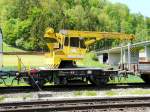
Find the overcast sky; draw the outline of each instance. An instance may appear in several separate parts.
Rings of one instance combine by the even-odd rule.
[[[146,17],[150,17],[150,0],[108,0],[111,1],[113,3],[114,3],[118,2],[123,3],[127,5],[131,11],[131,12],[135,13],[139,13],[139,12]]]

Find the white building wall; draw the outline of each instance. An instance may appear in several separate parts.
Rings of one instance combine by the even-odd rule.
[[[103,55],[104,54],[98,56],[98,58],[99,62],[102,63],[103,63]]]
[[[121,55],[120,53],[108,53],[108,64],[113,65],[118,65],[120,63],[120,59]]]
[[[146,61],[150,61],[150,46],[145,46],[145,51]]]
[[[139,50],[131,50],[130,55],[130,60],[131,62],[129,63],[134,64],[138,64],[139,60]],[[128,63],[128,50],[126,50],[128,49],[124,50],[123,57],[123,63],[126,64]]]

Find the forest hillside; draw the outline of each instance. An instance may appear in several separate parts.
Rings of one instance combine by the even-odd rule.
[[[57,32],[61,29],[87,30],[94,31],[117,32],[121,32],[129,34],[133,34],[137,37],[135,41],[150,40],[150,18],[146,17],[139,13],[131,13],[129,9],[126,5],[118,3],[114,4],[107,0],[0,0],[0,5],[1,9],[0,14],[0,26],[3,30],[4,38],[4,42],[12,46],[26,50],[35,50],[37,51],[46,50],[46,45],[43,40],[43,33],[47,27],[53,27]],[[104,41],[99,41],[94,47],[104,47]],[[110,40],[110,46],[114,45],[119,42]]]

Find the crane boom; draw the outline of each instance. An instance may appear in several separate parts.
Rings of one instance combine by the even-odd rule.
[[[135,38],[134,35],[130,34],[127,34],[115,32],[102,32],[88,31],[83,31],[69,30],[60,30],[60,33],[65,35],[69,37],[80,37],[87,38],[91,38],[95,37],[97,40],[106,39],[114,39],[127,40],[131,40]]]
[[[62,42],[65,37],[81,37],[87,39],[91,39],[89,38],[93,39],[94,38],[96,40],[108,39],[112,39],[127,40],[133,40],[135,38],[133,34],[127,34],[115,32],[102,32],[88,31],[84,31],[68,30],[60,30],[60,32],[58,33],[54,33],[54,30],[51,28],[49,28],[46,32],[44,36],[44,37],[51,38],[55,39],[57,41],[61,44],[63,44]],[[95,42],[94,40],[92,43]]]

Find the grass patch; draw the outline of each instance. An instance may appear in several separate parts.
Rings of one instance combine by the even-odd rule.
[[[142,83],[144,81],[138,76],[130,75],[129,74],[127,78],[125,78],[123,77],[118,79],[117,77],[112,80],[108,80],[110,81],[108,83],[112,84],[115,83],[113,84],[118,83]]]
[[[95,91],[75,91],[74,94],[74,96],[97,96],[97,92]]]
[[[7,85],[4,84],[1,78],[0,81],[0,87],[12,86],[30,86],[26,83],[25,83],[23,79],[19,82],[19,85],[18,84],[17,80],[14,80],[12,84],[12,79],[13,81],[14,77],[7,77],[9,78],[5,79],[5,82]]]
[[[4,96],[0,96],[0,102],[1,102],[6,98]]]
[[[30,66],[28,65],[33,66],[45,66],[45,59],[44,55],[18,55],[21,59],[23,63],[25,66]],[[17,56],[13,55],[4,55],[3,58],[3,62],[4,68],[5,66],[10,68],[11,67],[17,66],[18,62],[18,60]]]
[[[118,95],[118,93],[114,91],[110,90],[111,91],[106,91],[105,95],[106,94],[108,96],[113,96]]]
[[[3,43],[3,51],[6,52],[24,52],[26,51],[16,48],[15,48],[5,43]]]
[[[81,91],[75,91],[74,94],[74,96],[82,96],[83,94],[83,92]]]
[[[146,95],[150,94],[150,90],[145,90],[139,89],[137,90],[132,90],[128,92],[128,94],[137,95]]]
[[[104,68],[109,66],[101,63],[99,63],[98,59],[97,59],[95,54],[93,53],[87,53],[85,56],[85,58],[81,60],[77,61],[77,63],[79,66],[92,67],[99,67]]]
[[[21,59],[23,63],[25,66],[30,66],[28,65],[33,66],[45,66],[45,59],[44,55],[18,55]],[[17,66],[18,60],[18,59],[16,55],[3,55],[3,61],[4,69],[7,68],[10,70],[12,70],[13,67],[13,69]],[[26,51],[16,48],[15,48],[5,43],[3,43],[3,51],[6,52],[24,52]]]
[[[97,96],[97,92],[95,91],[87,91],[85,92],[86,96]]]

